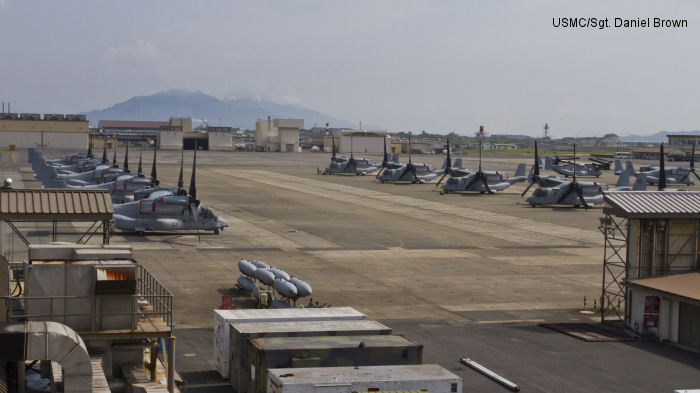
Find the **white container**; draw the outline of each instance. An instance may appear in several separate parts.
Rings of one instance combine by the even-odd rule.
[[[392,329],[378,322],[369,320],[331,320],[327,321],[302,321],[269,323],[269,322],[230,324],[230,339],[229,380],[232,387],[238,392],[242,392],[247,389],[249,381],[247,362],[248,340],[263,337],[293,337],[316,336],[346,336],[369,335],[388,335],[392,333]]]
[[[230,331],[229,327],[231,323],[274,322],[345,320],[364,320],[368,317],[351,307],[340,307],[338,308],[301,308],[279,309],[254,309],[232,310],[214,310],[213,354],[217,369],[223,378],[228,378],[230,353]]]
[[[267,393],[307,393],[311,392],[326,393],[345,393],[375,391],[391,391],[426,390],[431,393],[445,393],[462,392],[462,379],[458,376],[438,365],[430,364],[426,365],[352,367],[291,368],[281,369],[268,369]]]

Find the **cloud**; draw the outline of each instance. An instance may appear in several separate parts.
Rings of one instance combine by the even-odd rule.
[[[144,66],[154,65],[162,56],[162,52],[154,45],[140,38],[134,42],[125,46],[114,48],[108,48],[103,55],[102,59],[109,67],[117,69],[138,69]]]
[[[0,12],[2,11],[9,6],[9,0],[0,0]]]

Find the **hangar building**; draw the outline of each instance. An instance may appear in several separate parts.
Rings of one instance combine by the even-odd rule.
[[[60,148],[87,149],[88,145],[89,124],[85,115],[77,114],[44,114],[43,119],[41,114],[23,113],[0,113],[0,133],[2,140],[2,146],[14,145],[18,148]]]

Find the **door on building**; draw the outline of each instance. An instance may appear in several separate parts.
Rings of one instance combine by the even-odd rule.
[[[679,313],[679,344],[700,350],[700,306],[692,305],[684,302],[680,302]]]
[[[294,152],[294,144],[286,144],[286,152]]]

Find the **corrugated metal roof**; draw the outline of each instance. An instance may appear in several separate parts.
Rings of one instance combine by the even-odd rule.
[[[110,195],[107,190],[76,190],[54,189],[1,189],[0,194],[0,220],[55,221],[66,221],[107,220],[111,219],[114,211]]]
[[[682,191],[614,191],[605,193],[604,200],[606,203],[606,212],[623,217],[638,218],[675,218],[679,217],[690,218],[700,218],[700,192]]]
[[[692,272],[682,274],[634,280],[629,282],[630,285],[651,289],[682,297],[693,300],[700,301],[700,273],[696,272]]]

